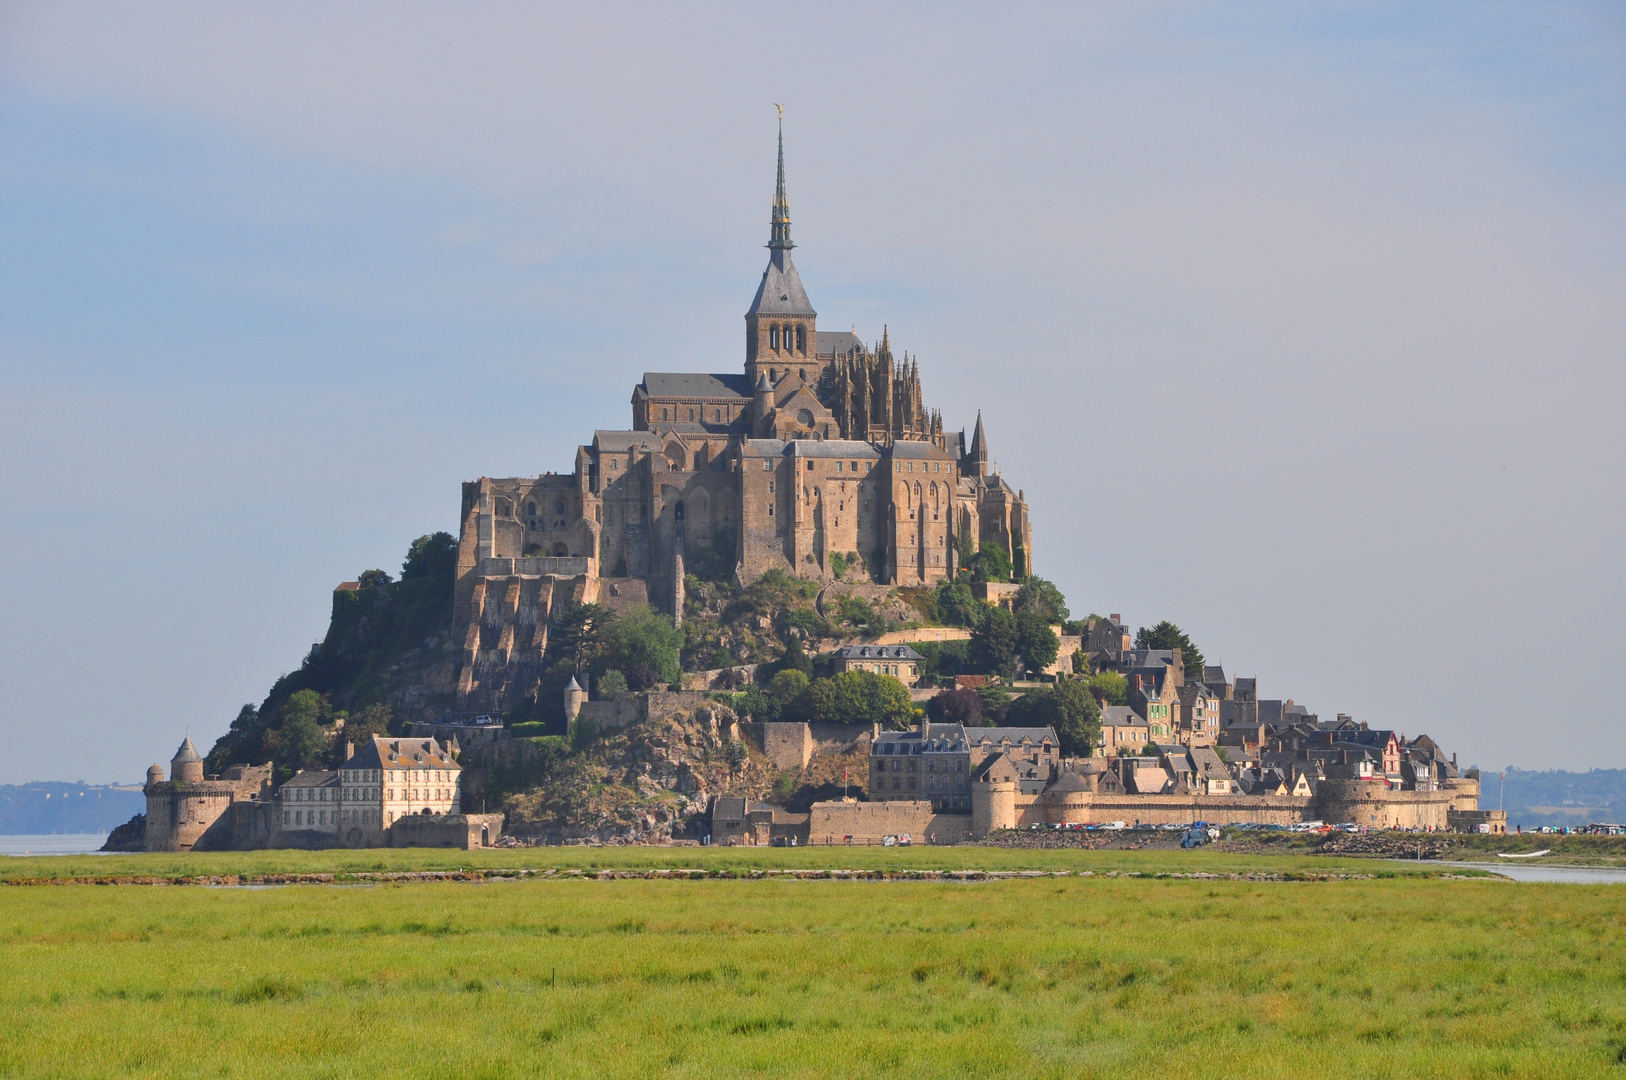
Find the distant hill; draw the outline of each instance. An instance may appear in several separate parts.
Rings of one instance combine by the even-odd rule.
[[[0,835],[29,835],[107,833],[134,815],[145,811],[145,797],[139,787],[94,786],[63,782],[37,782],[19,785],[0,785]]]
[[[1626,769],[1596,769],[1586,772],[1555,770],[1538,772],[1509,768],[1506,773],[1505,795],[1497,772],[1482,770],[1480,808],[1495,809],[1504,805],[1509,815],[1509,827],[1522,823],[1523,827],[1577,825],[1593,822],[1621,822],[1626,819]]]

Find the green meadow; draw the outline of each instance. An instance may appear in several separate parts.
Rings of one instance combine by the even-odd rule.
[[[1069,849],[1007,849],[975,846],[921,847],[706,848],[637,846],[488,849],[469,851],[446,849],[277,850],[242,852],[72,856],[0,859],[0,883],[54,879],[223,877],[283,874],[367,874],[424,871],[629,871],[699,869],[722,875],[744,875],[760,870],[855,870],[893,872],[927,871],[1185,873],[1218,873],[1435,875],[1446,871],[1431,865],[1297,854],[1263,856],[1206,849],[1132,851]]]
[[[0,885],[0,1075],[11,1077],[710,1077],[1409,1077],[1626,1077],[1626,889],[1438,877],[1363,860],[1251,858],[1203,852],[1053,852],[924,849],[729,852],[659,849],[444,852],[276,853],[5,861],[7,879],[164,872],[176,876],[330,870],[449,869],[470,865],[618,869],[703,865],[725,874],[774,867],[1050,869],[1071,875],[971,882],[802,880],[530,880],[225,888],[127,885]],[[1392,873],[1372,879],[1255,881],[1157,875],[1290,871],[1301,863],[1317,872]]]

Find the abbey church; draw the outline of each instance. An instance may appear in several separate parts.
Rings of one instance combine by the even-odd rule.
[[[972,434],[946,431],[941,415],[925,406],[918,362],[894,354],[888,333],[869,346],[851,332],[823,332],[794,264],[781,132],[767,267],[747,313],[743,373],[645,373],[633,393],[630,429],[600,430],[576,452],[573,472],[532,477],[484,478],[463,484],[455,623],[465,640],[458,688],[460,710],[501,709],[545,650],[547,616],[556,603],[594,602],[603,595],[644,600],[681,616],[684,562],[702,551],[733,565],[736,580],[747,584],[771,568],[829,582],[845,564],[848,580],[894,585],[927,585],[953,576],[962,554],[990,541],[1006,549],[1018,576],[1033,572],[1031,534],[1025,498],[992,470],[980,413]]]

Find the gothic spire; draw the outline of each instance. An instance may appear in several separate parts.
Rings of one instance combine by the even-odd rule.
[[[988,475],[989,453],[981,415],[979,409],[976,424],[969,451],[969,457],[976,467],[979,475]]]
[[[775,250],[787,250],[795,246],[791,240],[789,211],[786,190],[783,142],[783,105],[779,107],[779,124],[777,181],[771,221],[771,236],[769,248]]]

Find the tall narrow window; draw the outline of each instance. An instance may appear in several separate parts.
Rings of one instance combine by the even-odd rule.
[[[770,327],[769,334],[769,341],[770,349],[778,352],[779,346],[779,329],[776,325]]]
[[[796,329],[796,345],[798,353],[806,354],[806,331],[805,326],[798,325]]]

